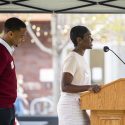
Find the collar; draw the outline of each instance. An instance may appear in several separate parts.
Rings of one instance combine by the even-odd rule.
[[[14,47],[13,46],[11,47],[10,48],[9,44],[2,39],[0,37],[0,44],[1,44],[6,47],[6,48],[9,52],[11,55],[12,55],[14,51]]]

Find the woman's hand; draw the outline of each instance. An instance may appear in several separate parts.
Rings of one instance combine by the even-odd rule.
[[[91,91],[95,93],[97,93],[101,90],[101,86],[100,86],[96,84],[95,85],[91,85],[89,89],[89,91]]]

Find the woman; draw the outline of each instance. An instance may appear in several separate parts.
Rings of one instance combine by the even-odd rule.
[[[90,121],[88,116],[85,110],[84,111],[80,110],[79,100],[80,96],[80,92],[87,91],[92,91],[95,93],[100,91],[101,90],[100,86],[96,85],[89,85],[90,81],[89,74],[89,69],[83,57],[84,54],[86,49],[92,49],[92,43],[93,39],[92,39],[90,31],[86,27],[82,26],[76,26],[72,28],[70,32],[70,37],[74,45],[74,50],[68,54],[68,55],[64,62],[62,71],[61,90],[61,96],[58,105],[57,109],[59,121],[59,125],[90,125]]]

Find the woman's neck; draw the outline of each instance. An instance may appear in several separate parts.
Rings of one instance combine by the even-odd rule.
[[[81,49],[76,47],[73,51],[74,51],[82,56],[84,55],[85,50]]]

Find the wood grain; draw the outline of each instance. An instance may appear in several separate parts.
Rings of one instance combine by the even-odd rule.
[[[91,121],[91,125],[125,125],[125,79],[119,79],[117,80],[112,82],[103,86],[102,85],[102,90],[98,93],[87,92],[81,93],[80,98],[80,104],[82,111],[83,109],[87,109],[91,110],[90,117]]]

